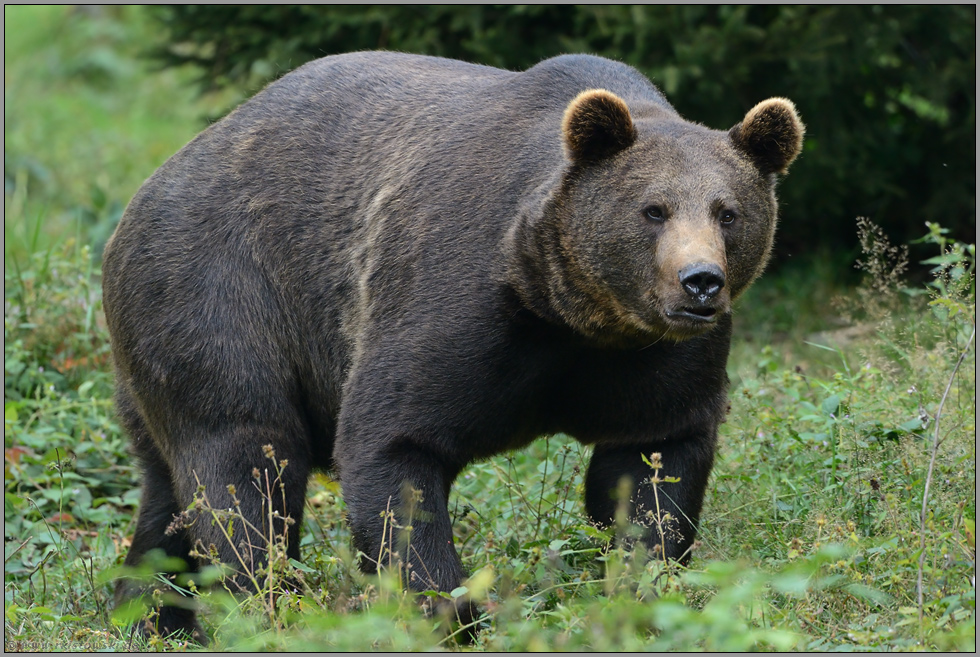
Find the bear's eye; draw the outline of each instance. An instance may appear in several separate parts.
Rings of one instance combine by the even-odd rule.
[[[720,215],[720,219],[721,223],[727,225],[731,224],[735,221],[736,217],[736,212],[729,210],[723,210]]]
[[[649,220],[657,222],[663,222],[665,218],[663,209],[659,206],[654,205],[646,208],[643,212],[644,216]]]

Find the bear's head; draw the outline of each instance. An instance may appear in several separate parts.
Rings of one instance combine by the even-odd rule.
[[[733,300],[761,273],[769,257],[777,222],[776,175],[785,172],[801,150],[804,128],[791,101],[776,97],[755,105],[730,131],[716,131],[685,121],[667,107],[653,103],[630,109],[626,102],[607,90],[588,90],[578,95],[566,107],[562,127],[566,165],[539,208],[535,222],[511,233],[523,253],[524,271],[517,288],[525,302],[538,312],[566,323],[581,334],[608,344],[641,344],[663,339],[684,340],[710,331],[730,309]]]

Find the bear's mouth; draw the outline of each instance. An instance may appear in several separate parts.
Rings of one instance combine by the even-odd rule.
[[[717,318],[719,313],[714,307],[683,307],[676,310],[668,311],[667,315],[673,319],[678,319],[685,320],[697,323],[713,323]]]

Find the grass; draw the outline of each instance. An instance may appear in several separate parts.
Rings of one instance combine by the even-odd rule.
[[[451,501],[457,545],[472,576],[464,592],[491,611],[470,650],[975,650],[976,426],[973,253],[932,226],[926,241],[936,254],[933,285],[910,287],[896,272],[901,254],[864,224],[866,283],[845,290],[826,259],[761,279],[736,308],[737,334],[730,363],[732,407],[709,488],[696,553],[688,570],[623,551],[587,523],[581,498],[588,450],[564,435],[538,440],[531,448],[470,466],[458,480]],[[135,56],[153,34],[141,8],[77,9],[46,7],[5,7],[5,445],[5,650],[189,650],[188,644],[159,637],[134,643],[123,629],[126,614],[111,609],[111,587],[133,532],[139,481],[111,406],[112,378],[98,282],[98,250],[138,183],[204,125],[199,118],[220,108],[228,98],[198,98],[189,93],[185,71],[152,72]],[[217,650],[448,650],[463,647],[402,592],[394,574],[370,577],[357,571],[338,483],[319,474],[310,483],[300,563],[280,558],[262,581],[263,594],[242,601],[205,587],[216,571],[197,576],[204,621]]]

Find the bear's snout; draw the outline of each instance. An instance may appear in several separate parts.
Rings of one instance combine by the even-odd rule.
[[[721,290],[725,284],[725,274],[718,265],[703,263],[697,263],[685,267],[678,272],[680,283],[689,296],[700,304],[707,305]]]
[[[729,301],[725,271],[719,265],[703,261],[699,261],[685,266],[676,271],[682,294],[674,287],[664,312],[676,337],[691,337],[702,333],[712,327],[722,314],[727,313]]]

